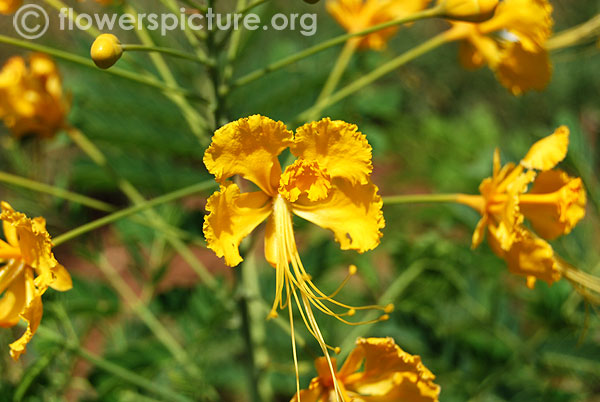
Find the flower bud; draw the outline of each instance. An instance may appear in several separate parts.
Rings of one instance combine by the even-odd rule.
[[[500,0],[439,0],[439,6],[443,9],[443,18],[473,22],[482,22],[491,18]]]
[[[119,60],[123,53],[123,49],[119,40],[115,35],[109,34],[101,34],[96,39],[92,45],[91,50],[91,58],[98,67],[102,69],[107,69],[114,65]]]

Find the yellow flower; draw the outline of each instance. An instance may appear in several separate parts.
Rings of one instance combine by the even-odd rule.
[[[46,138],[53,137],[64,125],[64,120],[69,108],[68,102],[64,98],[62,90],[62,82],[57,67],[49,57],[39,53],[30,55],[28,67],[23,58],[18,56],[10,58],[0,72],[0,117],[16,137],[32,134]]]
[[[475,69],[487,64],[496,74],[500,83],[516,95],[531,90],[543,90],[550,81],[552,70],[545,44],[552,32],[552,7],[547,0],[506,0],[499,3],[492,18],[481,23],[453,22],[453,27],[446,33],[448,40],[461,40],[459,54],[462,65],[469,69]]]
[[[18,9],[20,8],[22,4],[22,0],[0,0],[0,14],[9,15],[13,13]]]
[[[358,32],[383,23],[408,16],[424,9],[430,0],[329,0],[326,4],[328,11],[333,17],[344,29],[350,33]],[[364,49],[369,49],[380,50],[384,48],[389,38],[394,35],[397,30],[397,27],[390,27],[355,39],[359,48]]]
[[[528,286],[533,286],[536,278],[541,279],[550,284],[561,278],[561,265],[552,248],[544,239],[550,240],[564,234],[568,234],[585,215],[586,195],[581,179],[571,177],[554,167],[566,157],[569,139],[569,130],[562,125],[551,135],[535,143],[518,165],[510,163],[502,167],[498,149],[494,154],[493,176],[484,180],[480,186],[480,196],[459,195],[458,202],[471,206],[481,213],[482,217],[473,235],[472,247],[477,247],[483,239],[486,229],[491,248],[498,255],[506,260],[512,273],[528,276]],[[530,222],[533,231],[523,225],[526,219]],[[532,182],[531,190],[527,191]]]
[[[335,373],[345,401],[350,402],[402,401],[407,402],[433,402],[439,400],[440,387],[432,382],[436,377],[423,365],[419,356],[410,355],[397,346],[392,338],[357,338],[356,347],[348,357],[340,370]],[[324,358],[319,358],[314,362],[319,376],[312,380],[308,388],[295,395],[291,402],[328,402],[334,400],[335,396],[332,377]]]
[[[21,354],[25,353],[27,344],[31,340],[37,329],[41,320],[43,311],[41,298],[49,286],[62,292],[71,289],[72,285],[70,276],[64,267],[57,262],[51,250],[52,246],[50,237],[45,227],[45,220],[40,217],[32,219],[28,218],[23,214],[15,211],[7,202],[1,202],[2,212],[0,216],[6,241],[0,240],[0,294],[4,294],[0,299],[0,327],[13,327],[22,319],[27,322],[26,332],[16,341],[10,345],[10,354],[14,360],[18,360]]]
[[[254,115],[228,124],[216,131],[204,157],[205,166],[222,186],[208,199],[206,208],[209,213],[205,218],[203,229],[208,246],[230,266],[237,266],[242,260],[238,248],[243,238],[250,234],[261,222],[267,220],[264,252],[267,260],[275,269],[276,281],[275,297],[269,317],[276,317],[278,308],[288,308],[291,322],[292,300],[297,303],[306,326],[319,343],[328,360],[327,348],[333,349],[324,342],[313,313],[313,308],[349,324],[343,317],[353,315],[356,309],[375,308],[390,312],[393,306],[350,307],[333,299],[335,293],[328,297],[316,287],[301,261],[295,242],[292,219],[294,214],[333,232],[342,249],[363,252],[373,249],[379,244],[384,221],[378,188],[369,180],[372,168],[370,147],[365,137],[354,125],[326,118],[298,128],[295,135],[281,123],[259,115]],[[241,192],[239,186],[228,179],[237,175],[258,186],[258,191]],[[288,147],[297,160],[282,171],[278,157]],[[335,313],[326,302],[348,310],[344,313]],[[388,319],[386,314],[379,319]]]

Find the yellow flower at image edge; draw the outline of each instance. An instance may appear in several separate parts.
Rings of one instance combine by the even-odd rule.
[[[9,59],[0,72],[0,117],[15,136],[20,137],[30,134],[45,138],[53,137],[64,125],[66,115],[70,107],[62,92],[62,81],[55,63],[47,55],[36,53],[30,56],[28,65],[22,57],[16,56]]]
[[[333,17],[347,32],[351,33],[358,32],[383,23],[406,17],[424,9],[430,0],[328,0],[326,4],[328,11]],[[359,48],[364,49],[369,49],[380,50],[384,48],[389,38],[397,32],[398,27],[390,27],[367,35],[356,39]]]
[[[552,69],[545,45],[552,32],[552,7],[547,0],[506,0],[499,3],[492,18],[481,23],[453,22],[453,27],[445,33],[448,40],[460,40],[459,58],[466,69],[475,69],[487,64],[495,73],[500,83],[516,96],[530,90],[543,90],[551,79]]]
[[[16,10],[20,8],[23,3],[22,0],[0,0],[0,14],[8,15],[13,14]]]
[[[488,234],[488,242],[495,253],[506,260],[509,268],[513,273],[526,276],[528,286],[532,287],[538,278],[550,284],[560,279],[565,266],[547,241],[570,232],[573,228],[585,215],[586,195],[581,179],[571,177],[561,170],[553,168],[566,157],[569,139],[569,130],[564,126],[559,128],[551,135],[535,143],[518,165],[510,163],[501,167],[499,151],[494,154],[493,176],[484,180],[480,186],[480,196],[460,195],[457,201],[472,207],[481,213],[482,217],[473,235],[473,247],[477,247],[483,239],[486,230]],[[524,226],[525,219],[529,221],[533,230]]]
[[[45,220],[40,217],[32,219],[28,218],[23,214],[15,211],[7,202],[1,202],[2,212],[0,216],[6,241],[0,240],[0,301],[0,327],[13,327],[22,319],[27,322],[27,329],[21,337],[10,345],[10,354],[16,361],[26,350],[26,346],[36,332],[42,317],[43,310],[41,297],[49,287],[61,291],[71,290],[72,284],[70,276],[64,267],[57,262],[51,250],[52,246],[50,237],[45,227]]]
[[[355,125],[328,119],[310,123],[298,128],[295,135],[281,123],[259,115],[254,115],[228,124],[216,131],[211,144],[204,156],[204,162],[208,170],[222,186],[208,199],[206,208],[209,213],[205,218],[203,229],[208,246],[230,266],[237,266],[242,260],[238,248],[242,240],[262,222],[267,220],[264,252],[267,260],[275,269],[276,285],[274,302],[269,317],[276,317],[278,309],[288,308],[292,325],[292,300],[297,304],[307,328],[319,343],[329,362],[327,348],[332,349],[323,339],[313,312],[314,308],[347,324],[357,324],[346,321],[343,316],[352,316],[357,309],[374,308],[390,312],[393,306],[352,307],[341,303],[317,289],[303,265],[296,247],[292,221],[292,213],[333,232],[342,249],[363,252],[373,249],[379,244],[384,221],[378,188],[371,182],[371,149],[364,135],[358,131]],[[239,186],[228,180],[235,174],[257,185],[259,191],[241,193]],[[297,159],[282,172],[278,157],[287,147]],[[346,309],[345,313],[335,313],[330,306]]]
[[[410,355],[397,346],[392,338],[359,338],[356,342],[356,347],[350,354],[339,371],[335,372],[345,402],[393,401],[414,402],[435,402],[439,401],[440,387],[433,382],[435,376],[423,365],[419,356]],[[335,400],[335,394],[332,377],[324,358],[319,358],[314,362],[319,376],[314,378],[307,389],[294,396],[291,402],[327,402]]]

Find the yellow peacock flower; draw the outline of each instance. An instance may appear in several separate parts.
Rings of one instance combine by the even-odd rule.
[[[566,269],[571,269],[554,252],[551,246],[546,240],[551,240],[563,234],[568,234],[585,215],[586,193],[581,179],[571,177],[561,170],[553,168],[566,157],[569,140],[569,131],[567,127],[562,126],[549,136],[535,143],[521,162],[517,165],[510,163],[502,167],[498,150],[494,152],[493,176],[484,180],[480,186],[480,195],[459,195],[457,201],[470,206],[480,212],[482,216],[473,235],[472,245],[475,249],[482,241],[486,230],[488,234],[488,242],[495,253],[506,260],[510,271],[517,274],[526,276],[528,286],[533,287],[537,278],[551,284],[559,279]],[[531,223],[532,230],[523,225],[526,219]],[[526,191],[532,182],[531,190]]]
[[[14,360],[18,360],[21,354],[25,353],[27,345],[34,335],[41,321],[43,310],[41,297],[49,287],[61,291],[71,290],[72,284],[70,276],[64,267],[57,262],[51,250],[52,246],[50,237],[45,227],[45,220],[40,217],[32,219],[28,218],[23,214],[15,211],[7,202],[1,202],[2,212],[0,216],[6,241],[0,240],[0,301],[0,327],[13,327],[22,319],[27,322],[26,332],[16,341],[10,345],[10,354]]]
[[[343,317],[353,315],[357,309],[373,308],[391,312],[393,306],[350,307],[333,299],[337,291],[328,296],[318,289],[303,265],[296,246],[292,220],[292,213],[331,231],[343,250],[355,250],[361,253],[378,246],[384,225],[382,202],[377,186],[371,182],[372,158],[371,148],[363,134],[358,131],[356,126],[342,121],[333,121],[328,118],[299,127],[294,135],[284,124],[259,115],[254,115],[228,124],[216,131],[204,157],[205,166],[222,186],[208,199],[206,208],[209,213],[205,218],[203,229],[208,246],[230,266],[237,266],[242,260],[239,251],[240,242],[262,222],[267,220],[264,252],[267,260],[275,269],[276,281],[275,295],[269,318],[277,317],[277,309],[288,308],[290,323],[292,327],[292,300],[297,304],[307,328],[319,343],[332,371],[332,366],[327,349],[335,349],[325,343],[314,316],[313,308],[348,324],[353,324]],[[258,191],[241,192],[240,187],[229,179],[236,175],[249,181],[258,187]],[[288,148],[297,159],[282,172],[278,156]],[[333,312],[332,306],[344,309],[344,313]],[[379,320],[388,319],[385,313]]]
[[[410,355],[397,346],[392,338],[357,338],[355,349],[351,352],[340,370],[335,372],[336,378],[343,395],[345,402],[393,401],[414,402],[435,402],[439,401],[440,387],[433,382],[435,376],[423,365],[419,356]],[[308,388],[295,395],[291,402],[328,402],[334,400],[335,396],[334,383],[325,358],[320,358],[315,361],[318,377],[312,379]]]
[[[45,138],[53,137],[64,125],[65,118],[69,108],[62,91],[62,82],[56,65],[48,56],[38,53],[30,55],[28,67],[24,58],[18,56],[10,58],[0,72],[0,117],[16,137],[20,137],[31,134]]]
[[[453,22],[453,27],[446,33],[448,40],[461,40],[459,54],[461,62],[465,68],[475,69],[487,64],[495,73],[501,84],[517,96],[529,90],[544,90],[551,78],[552,69],[545,45],[552,32],[552,7],[547,0],[506,0],[499,3],[492,18],[481,23]]]
[[[329,0],[326,4],[328,11],[333,17],[347,32],[352,33],[358,32],[383,23],[406,17],[426,8],[430,0]],[[360,49],[367,49],[380,50],[384,48],[389,38],[397,32],[398,28],[391,27],[354,39]]]

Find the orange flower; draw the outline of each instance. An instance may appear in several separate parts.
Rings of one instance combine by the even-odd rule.
[[[483,180],[480,186],[480,196],[460,195],[456,201],[472,207],[483,215],[473,235],[473,247],[477,247],[483,239],[486,229],[491,248],[498,255],[506,260],[512,273],[526,276],[530,287],[534,285],[536,277],[550,284],[560,279],[563,269],[563,265],[547,241],[570,232],[573,228],[585,215],[586,195],[581,179],[568,176],[565,172],[553,168],[566,157],[569,139],[569,130],[562,125],[551,135],[535,143],[521,162],[517,165],[510,163],[501,167],[498,149],[494,155],[493,177]],[[533,231],[523,225],[526,218],[531,224]],[[532,182],[532,188],[527,191]]]
[[[0,0],[0,14],[8,15],[13,14],[16,10],[20,8],[22,4],[22,0]]]
[[[52,137],[64,126],[64,122],[69,106],[63,95],[61,79],[57,67],[49,57],[43,54],[35,53],[30,56],[28,66],[23,58],[18,56],[10,58],[0,72],[0,117],[16,137],[32,134],[45,138]]]
[[[392,338],[358,338],[356,342],[356,348],[351,352],[341,369],[335,372],[336,378],[345,402],[361,402],[392,401],[415,402],[435,402],[439,400],[440,387],[432,382],[436,377],[422,364],[419,356],[410,355],[397,346]],[[311,381],[309,387],[293,397],[292,402],[327,402],[335,400],[335,391],[332,376],[325,358],[320,358],[315,361],[318,376]]]
[[[49,287],[61,291],[71,290],[72,284],[70,276],[64,267],[57,262],[51,250],[52,246],[50,237],[45,227],[45,220],[40,217],[32,219],[27,218],[24,214],[14,211],[8,203],[1,202],[2,211],[1,218],[6,242],[0,239],[0,293],[4,293],[0,299],[0,327],[13,327],[22,319],[27,322],[27,330],[19,339],[10,345],[10,353],[14,360],[18,360],[21,354],[25,353],[27,344],[31,340],[37,329],[41,320],[43,312],[41,297]]]
[[[453,22],[453,27],[446,33],[448,40],[461,40],[459,54],[461,62],[465,68],[472,69],[478,68],[486,64],[495,72],[499,82],[517,96],[529,90],[543,90],[550,80],[552,70],[545,45],[552,32],[552,7],[547,0],[506,0],[499,3],[492,18],[481,23]]]

